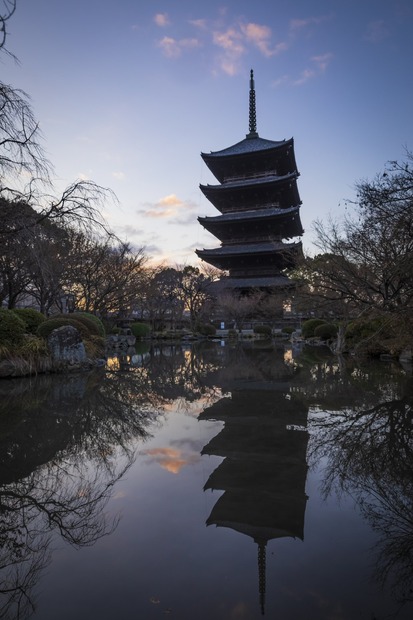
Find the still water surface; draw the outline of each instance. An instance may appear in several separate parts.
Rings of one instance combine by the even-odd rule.
[[[249,620],[263,617],[284,620],[409,619],[413,617],[413,473],[412,384],[410,370],[386,362],[358,366],[352,361],[339,361],[321,350],[260,343],[231,346],[215,343],[145,349],[109,359],[107,369],[80,376],[49,376],[0,382],[0,618],[41,620],[186,619]]]

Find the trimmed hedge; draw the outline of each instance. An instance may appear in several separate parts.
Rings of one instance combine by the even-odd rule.
[[[314,333],[315,329],[319,326],[327,323],[325,320],[321,319],[313,318],[315,319],[310,319],[306,321],[302,324],[302,328],[301,330],[303,338],[306,339],[313,337],[314,337]]]
[[[87,327],[81,322],[74,319],[64,318],[55,318],[53,317],[40,324],[37,330],[37,335],[41,337],[46,339],[50,334],[54,330],[64,326],[70,325],[76,328],[79,332],[82,338],[86,339],[91,336],[91,335]]]
[[[35,334],[39,325],[47,319],[41,312],[31,308],[16,308],[12,311],[25,323],[25,329],[26,333]]]
[[[318,337],[324,341],[330,340],[336,337],[338,332],[338,329],[336,325],[327,323],[325,323],[318,326],[314,329],[314,336]]]
[[[215,335],[216,331],[216,328],[211,324],[203,324],[201,323],[196,325],[196,332],[204,336],[211,336]]]
[[[137,338],[141,338],[145,337],[149,335],[151,331],[151,327],[148,324],[137,322],[130,324],[130,329],[133,335]]]
[[[11,344],[16,345],[21,343],[26,330],[26,326],[24,321],[12,310],[0,308],[0,343],[9,345]]]
[[[89,312],[75,312],[74,314],[74,318],[83,317],[84,317],[94,322],[98,329],[98,335],[104,337],[106,336],[106,332],[104,324],[100,318],[93,314]]]
[[[90,318],[91,315],[86,315],[86,313],[66,313],[62,314],[58,314],[51,316],[49,320],[52,319],[65,319],[75,320],[85,326],[91,335],[102,336],[101,330],[96,322]]]
[[[358,319],[349,323],[346,329],[345,336],[346,346],[350,349],[356,349],[360,353],[373,357],[379,356],[380,354],[389,352],[388,345],[394,338],[394,331],[392,327],[384,317],[376,317],[374,318],[368,318]],[[392,347],[395,345],[392,342]]]
[[[267,325],[256,325],[258,326],[254,326],[253,330],[255,334],[260,334],[268,336],[271,336],[272,331],[271,326]]]

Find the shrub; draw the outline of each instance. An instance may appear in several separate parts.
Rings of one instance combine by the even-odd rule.
[[[287,326],[282,328],[282,333],[285,334],[289,335],[293,334],[296,330],[294,327],[290,326]]]
[[[26,328],[25,323],[13,310],[9,310],[4,308],[0,308],[0,341],[4,344],[18,344],[22,341]]]
[[[324,341],[331,340],[337,336],[338,329],[336,325],[327,323],[325,323],[318,326],[314,329],[314,336],[318,337]]]
[[[81,322],[71,318],[56,318],[52,317],[52,318],[46,320],[40,324],[37,330],[37,335],[41,337],[46,339],[50,334],[54,330],[64,326],[70,325],[76,328],[79,332],[82,338],[82,339],[86,339],[91,336],[91,335],[87,327]]]
[[[196,325],[195,331],[201,335],[206,336],[211,336],[215,335],[216,331],[216,328],[211,324],[205,323],[207,324],[200,323]]]
[[[253,330],[255,334],[260,334],[268,336],[271,336],[272,330],[270,326],[268,325],[258,325],[254,326]]]
[[[372,319],[361,319],[351,322],[347,327],[345,335],[346,345],[349,349],[354,349],[363,354],[374,357],[384,353],[388,353],[388,347],[394,335],[392,327],[385,318],[377,317]]]
[[[82,324],[86,327],[88,331],[91,335],[102,336],[101,330],[98,324],[94,320],[89,317],[94,316],[87,313],[65,313],[63,314],[56,314],[49,318],[54,319],[61,319],[68,320],[66,319],[74,320]]]
[[[236,338],[238,337],[238,333],[237,330],[233,329],[229,329],[228,332],[228,337],[231,338]]]
[[[46,317],[40,312],[34,309],[30,308],[17,308],[12,311],[21,319],[22,319],[25,325],[25,332],[32,334],[36,334],[37,329],[40,324],[46,320]]]
[[[88,339],[84,341],[84,344],[87,357],[92,358],[99,358],[97,357],[103,358],[105,355],[105,340],[102,336],[96,335],[91,335]]]
[[[16,354],[22,357],[32,359],[36,359],[40,357],[48,355],[48,351],[47,346],[44,339],[38,337],[32,334],[27,334],[22,341],[18,348],[15,350]]]
[[[105,337],[106,333],[106,330],[103,322],[100,318],[93,314],[89,312],[76,312],[73,316],[77,319],[80,317],[84,317],[94,322],[98,330],[98,335]]]
[[[302,324],[302,335],[304,339],[308,339],[309,338],[314,337],[314,332],[315,328],[326,323],[326,321],[322,319],[318,319],[314,318],[315,319],[310,319],[306,321]]]
[[[136,322],[131,324],[130,328],[133,335],[137,338],[141,338],[145,337],[149,335],[151,331],[150,325],[143,323]]]

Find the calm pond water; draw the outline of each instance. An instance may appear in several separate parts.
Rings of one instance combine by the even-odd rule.
[[[44,376],[21,380],[2,380],[0,388],[0,618],[46,620],[204,619],[243,620],[263,617],[284,620],[409,619],[413,617],[413,473],[412,382],[410,370],[385,362],[358,366],[352,361],[338,361],[323,350],[256,343],[233,346],[207,342],[190,345],[147,348],[109,359],[107,369],[79,376]]]

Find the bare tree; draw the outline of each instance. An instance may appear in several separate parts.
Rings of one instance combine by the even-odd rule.
[[[16,9],[16,0],[1,0],[0,5],[0,49],[7,52],[5,48],[5,43],[7,35],[6,25],[8,21],[14,13]]]
[[[71,232],[71,249],[67,261],[66,281],[65,290],[75,295],[77,308],[98,313],[105,316],[109,313],[121,314],[125,312],[129,313],[141,290],[143,268],[146,261],[146,257],[142,248],[135,251],[127,244],[119,241],[110,234],[98,239],[88,236],[81,232]]]
[[[333,316],[344,320],[361,316],[370,317],[381,317],[393,322],[404,322],[407,332],[411,331],[409,324],[413,302],[413,155],[408,152],[404,163],[390,162],[383,173],[371,181],[361,181],[356,185],[357,199],[352,205],[353,211],[340,222],[331,219],[326,222],[316,221],[314,225],[317,237],[316,245],[321,249],[321,254],[301,265],[297,274],[304,286],[299,292],[302,302],[306,301],[322,315]]]
[[[191,324],[191,328],[193,329],[197,320],[205,306],[206,302],[210,299],[211,295],[210,290],[211,280],[202,273],[200,271],[197,267],[187,265],[182,269],[181,280],[181,293],[185,308],[189,311]]]
[[[0,175],[1,181],[0,188],[1,194],[10,197],[20,193],[11,188],[10,184],[25,178],[29,185],[39,181],[49,183],[50,179],[51,166],[46,157],[41,143],[42,139],[39,127],[30,105],[29,97],[25,92],[0,82]],[[24,189],[20,187],[20,192]],[[26,189],[26,193],[31,191]]]
[[[235,329],[242,330],[246,321],[257,314],[262,299],[262,295],[260,292],[252,293],[249,295],[242,296],[235,292],[229,291],[224,291],[217,297],[217,305],[220,311],[226,319],[228,321],[233,323]]]
[[[318,276],[315,284],[319,291],[332,300],[344,301],[351,304],[360,311],[367,309],[400,314],[411,308],[413,301],[413,158],[409,152],[405,163],[392,162],[382,175],[378,176],[373,182],[363,181],[357,185],[356,215],[346,217],[341,225],[331,220],[326,224],[320,221],[316,221],[317,244],[328,256],[328,260],[316,261]]]

